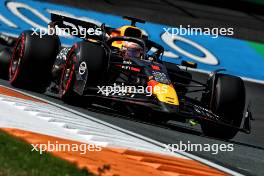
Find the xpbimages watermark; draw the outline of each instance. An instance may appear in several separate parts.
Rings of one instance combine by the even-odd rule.
[[[60,28],[56,25],[57,26],[53,27],[48,26],[48,28],[31,28],[33,32],[32,31],[31,35],[36,35],[41,37],[39,38],[41,38],[46,35],[50,35],[67,36],[78,36],[83,39],[87,38],[87,36],[95,35],[99,36],[102,35],[102,31],[101,28],[85,28],[81,26],[70,28],[64,27],[66,28]]]
[[[183,143],[181,140],[179,143],[173,144],[163,144],[164,148],[165,151],[172,152],[177,152],[181,151],[188,152],[209,152],[214,155],[219,153],[220,152],[230,152],[234,151],[234,145],[232,144],[202,144],[192,143],[189,141],[186,142],[188,143]]]
[[[132,97],[136,94],[143,94],[147,96],[150,96],[155,92],[159,94],[163,94],[167,93],[167,86],[163,86],[159,87],[160,86],[155,86],[154,88],[151,86],[136,86],[124,85],[124,83],[120,84],[113,83],[115,84],[108,86],[97,86],[98,90],[97,93],[99,93],[106,96],[113,95],[124,96],[128,95],[131,97]]]
[[[78,144],[72,143],[70,144],[60,143],[57,141],[53,142],[49,141],[47,143],[39,144],[31,144],[32,148],[31,151],[35,151],[41,153],[39,154],[43,154],[43,152],[54,152],[52,151],[61,152],[78,152],[81,154],[85,154],[88,152],[95,152],[100,151],[102,150],[102,146],[95,144],[84,144],[86,143]]]
[[[234,35],[234,29],[232,28],[204,28],[192,27],[189,25],[186,26],[188,27],[183,27],[181,24],[179,27],[175,28],[170,28],[172,27],[167,28],[163,28],[164,31],[169,35],[173,37],[177,35],[182,35],[182,36],[186,35],[193,36],[193,35],[197,36],[201,35],[208,36],[212,36],[212,38],[217,38],[220,36],[230,36]]]

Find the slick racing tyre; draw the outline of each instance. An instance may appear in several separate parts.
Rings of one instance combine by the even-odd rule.
[[[89,42],[79,42],[74,45],[68,53],[65,66],[62,73],[60,84],[60,91],[61,99],[65,102],[69,104],[82,104],[83,98],[81,98],[79,94],[74,91],[76,79],[77,75],[79,78],[87,72],[88,77],[85,81],[87,86],[96,86],[102,81],[104,72],[106,71],[105,63],[109,63],[106,60],[106,53],[103,47],[97,44]],[[80,73],[80,67],[81,69],[83,73]]]
[[[3,79],[8,80],[8,74],[10,61],[12,53],[12,51],[8,48],[4,48],[4,49],[0,51],[0,78]]]
[[[41,37],[31,31],[24,31],[18,39],[13,52],[12,55],[9,68],[9,79],[12,86],[16,87],[30,90],[42,93],[45,92],[46,88],[51,82],[51,72],[53,64],[56,58],[56,56],[59,50],[60,44],[59,37],[55,36],[46,35]]]
[[[210,97],[203,97],[205,103],[209,104],[209,108],[211,109],[213,113],[217,114],[222,120],[231,125],[236,127],[240,127],[243,117],[246,96],[245,93],[245,88],[243,80],[241,78],[225,74],[215,74],[215,79],[214,86],[212,82],[210,83],[212,86],[212,91]],[[202,121],[201,126],[202,130],[205,135],[225,139],[231,139],[237,134],[238,130],[236,129],[224,126],[216,125],[212,123]]]

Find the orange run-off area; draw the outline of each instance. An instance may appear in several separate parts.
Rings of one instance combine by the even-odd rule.
[[[224,173],[215,169],[193,160],[170,156],[131,150],[125,149],[119,149],[108,147],[103,147],[101,151],[93,151],[82,154],[80,152],[68,151],[52,151],[51,153],[55,156],[61,158],[70,162],[77,165],[80,169],[86,168],[90,171],[94,173],[98,173],[98,168],[104,165],[109,165],[111,169],[103,175],[108,176],[116,175],[121,176],[192,176],[190,175],[199,176],[213,176],[228,175]],[[60,144],[75,144],[81,145],[82,143],[75,141],[60,138],[17,129],[7,128],[1,128],[1,131],[3,131],[30,144],[45,144],[58,142]],[[0,86],[0,93],[5,95],[23,99],[32,101],[43,102],[41,101],[22,94],[18,92]]]

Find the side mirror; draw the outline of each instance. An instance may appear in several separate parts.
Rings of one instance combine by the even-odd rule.
[[[182,66],[193,68],[197,68],[197,63],[192,62],[188,61],[184,61],[184,59],[181,63]]]

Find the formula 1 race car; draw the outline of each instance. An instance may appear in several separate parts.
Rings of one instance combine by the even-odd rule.
[[[99,30],[98,35],[88,35],[81,41],[76,43],[71,47],[61,47],[59,37],[55,35],[45,35],[40,37],[38,33],[30,31],[24,31],[19,37],[12,52],[8,74],[10,82],[12,86],[43,93],[47,90],[56,94],[64,101],[69,104],[80,103],[95,103],[134,115],[140,114],[153,120],[163,121],[174,120],[184,122],[190,120],[200,124],[205,135],[226,139],[231,139],[240,131],[250,134],[251,111],[247,108],[245,114],[245,88],[243,80],[238,77],[221,73],[221,69],[209,75],[207,83],[203,83],[192,79],[191,73],[179,66],[162,60],[164,48],[160,45],[148,39],[136,25],[137,21],[143,23],[145,21],[134,18],[126,17],[126,19],[131,20],[131,25],[123,26],[117,29],[108,27],[103,24],[101,26],[60,15],[51,14],[51,25],[55,29],[69,28],[70,32],[74,30],[90,29],[94,31]],[[201,99],[193,99],[188,96],[191,87],[198,87],[202,94]],[[197,64],[190,62],[183,61],[181,66],[196,68]],[[243,128],[239,128],[243,120]],[[80,37],[80,33],[75,34]]]

